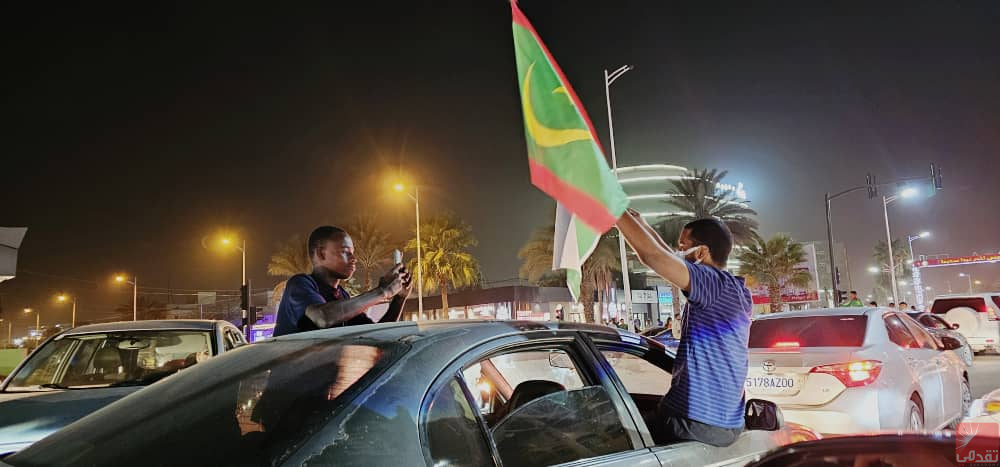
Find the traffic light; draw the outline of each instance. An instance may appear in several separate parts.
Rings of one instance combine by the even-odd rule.
[[[869,199],[875,199],[878,195],[878,189],[876,176],[870,173],[866,175],[866,180],[867,194]]]
[[[941,167],[931,162],[930,166],[931,178],[933,186],[935,190],[941,190],[943,186],[942,180]]]
[[[240,289],[240,306],[242,314],[242,330],[245,336],[249,339],[252,325],[253,323],[251,315],[251,299],[250,284],[248,280],[247,284],[242,285]]]

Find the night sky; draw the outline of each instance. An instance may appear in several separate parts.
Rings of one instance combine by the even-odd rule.
[[[239,282],[239,257],[205,250],[202,239],[225,227],[243,232],[249,243],[249,276],[262,288],[278,281],[266,275],[266,261],[278,241],[325,223],[344,224],[358,212],[377,212],[386,228],[403,236],[413,225],[412,204],[389,190],[389,180],[401,173],[423,185],[422,215],[453,211],[470,223],[481,243],[476,251],[488,282],[517,277],[517,250],[535,226],[550,222],[551,202],[529,184],[512,45],[509,5],[503,0],[468,2],[352,2],[351,7],[283,5],[278,9],[201,5],[189,7],[134,5],[131,11],[88,5],[56,10],[7,11],[3,31],[3,165],[0,169],[0,225],[30,227],[20,255],[19,278],[0,285],[5,314],[15,320],[15,332],[35,319],[20,312],[27,305],[43,310],[42,321],[69,321],[68,307],[55,305],[50,297],[59,289],[79,293],[81,318],[98,317],[129,298],[126,290],[108,284],[112,272],[138,274],[142,286],[183,289],[235,289]],[[637,67],[613,86],[619,164],[672,163],[694,168],[728,168],[731,182],[744,181],[765,233],[786,232],[801,241],[825,239],[822,194],[862,184],[870,171],[882,180],[927,174],[930,161],[944,166],[944,189],[931,199],[905,201],[889,208],[896,236],[930,229],[935,236],[913,244],[921,254],[999,251],[997,162],[1000,149],[1000,5],[995,2],[819,2],[665,5],[660,2],[523,0],[521,4],[583,100],[604,143],[608,139],[601,70],[627,63]],[[836,237],[849,247],[855,289],[869,291],[872,245],[884,237],[880,204],[859,193],[835,202]],[[963,291],[966,282],[953,267],[926,274],[932,286]],[[997,264],[963,269],[989,284],[1000,277]]]

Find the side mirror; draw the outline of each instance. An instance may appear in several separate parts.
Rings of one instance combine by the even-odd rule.
[[[952,337],[946,336],[942,336],[940,339],[943,346],[943,350],[954,350],[958,349],[962,347],[962,343],[958,340]]]
[[[769,401],[758,399],[747,400],[745,416],[745,426],[746,430],[776,431],[781,429],[784,424],[783,415],[777,405]]]
[[[960,327],[958,323],[955,323],[951,324],[951,329],[956,330]]]

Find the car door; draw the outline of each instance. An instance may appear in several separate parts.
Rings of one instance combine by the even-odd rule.
[[[447,378],[456,378],[475,413],[481,433],[492,450],[495,462],[506,465],[639,466],[660,467],[659,462],[638,436],[636,426],[619,395],[610,385],[611,379],[598,365],[595,357],[576,332],[561,332],[562,336],[553,338],[551,332],[545,332],[544,337],[512,344],[499,341],[485,344],[471,350],[443,374]],[[428,454],[429,464],[450,463],[448,454],[443,447]]]
[[[941,419],[939,423],[943,424],[962,416],[962,399],[961,388],[962,370],[950,356],[939,346],[938,341],[918,323],[911,319],[903,319],[904,324],[908,327],[923,349],[929,350],[934,368],[941,385],[940,390]]]
[[[923,410],[924,426],[933,428],[940,425],[943,418],[942,383],[938,364],[935,360],[937,350],[925,348],[924,343],[917,339],[905,323],[903,317],[898,313],[886,313],[883,317],[890,340],[897,345],[899,354],[902,358],[903,362],[908,368],[912,378],[917,384],[923,404]]]
[[[733,445],[723,448],[714,447],[698,442],[686,442],[655,446],[645,419],[655,417],[655,410],[660,398],[670,389],[673,360],[662,348],[650,346],[646,340],[639,343],[610,340],[602,336],[594,336],[593,343],[616,380],[615,386],[629,404],[631,412],[640,414],[635,418],[645,440],[650,446],[662,465],[677,466],[730,465],[744,465],[755,457],[781,445],[785,435],[781,432],[745,431]]]

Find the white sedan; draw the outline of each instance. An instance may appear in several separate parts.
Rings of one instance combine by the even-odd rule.
[[[750,367],[745,387],[749,397],[771,400],[782,408],[786,420],[812,427],[823,434],[843,434],[890,430],[915,430],[944,428],[960,420],[972,402],[967,368],[953,350],[961,344],[948,336],[938,340],[906,314],[883,308],[834,308],[762,316],[753,322],[750,332]]]

